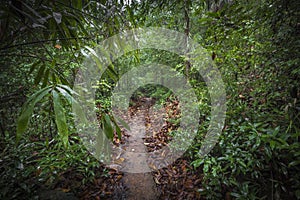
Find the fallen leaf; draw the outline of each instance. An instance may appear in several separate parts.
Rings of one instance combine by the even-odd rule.
[[[184,185],[186,189],[187,188],[192,189],[194,186],[192,180],[187,180]]]
[[[157,170],[156,166],[154,164],[150,163],[149,162],[149,167],[152,169]]]
[[[58,44],[57,43],[54,47],[58,49],[61,49],[62,47],[62,46]]]
[[[66,193],[70,191],[70,189],[68,188],[62,188],[62,191]]]
[[[161,184],[158,179],[159,178],[155,177],[154,178],[156,184]]]
[[[120,158],[114,161],[116,162],[113,162],[116,164],[120,164],[119,165],[123,163],[125,159],[126,158],[121,158],[123,157]]]

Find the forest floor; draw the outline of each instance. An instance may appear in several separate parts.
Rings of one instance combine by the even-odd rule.
[[[151,105],[148,100],[142,99],[133,103],[128,112],[118,113],[118,116],[130,125],[131,129],[127,130],[123,129],[121,140],[116,136],[114,139],[115,148],[119,150],[114,159],[114,163],[107,167],[103,166],[108,171],[109,176],[95,178],[94,182],[77,188],[76,195],[80,199],[121,199],[125,200],[144,199],[148,200],[157,199],[201,199],[200,188],[201,190],[202,175],[201,171],[195,171],[189,162],[191,162],[187,156],[183,156],[171,164],[161,168],[158,164],[162,164],[161,155],[155,158],[148,156],[150,152],[155,152],[167,145],[172,139],[169,133],[177,128],[175,124],[170,122],[170,119],[180,118],[180,107],[178,101],[175,100],[166,102],[164,106],[153,109],[153,100]],[[62,181],[59,185],[59,189],[76,187],[76,183],[81,178],[71,173],[62,174],[64,180],[68,180],[68,182]]]
[[[132,173],[124,173],[121,183],[126,187],[125,199],[199,199],[200,195],[199,188],[201,188],[201,183],[202,177],[200,172],[196,173],[190,165],[189,159],[183,157],[179,159],[173,164],[160,168],[162,156],[153,157],[148,153],[156,152],[166,146],[172,139],[169,133],[177,128],[176,124],[169,122],[171,121],[180,118],[180,108],[178,100],[168,101],[164,106],[153,107],[157,104],[148,98],[143,98],[138,101],[134,102],[134,106],[130,107],[127,113],[119,114],[131,127],[131,131],[125,131],[123,136],[124,140],[121,148],[125,148],[125,153],[119,157],[125,170]]]

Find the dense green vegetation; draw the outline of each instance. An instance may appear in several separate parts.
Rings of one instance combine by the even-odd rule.
[[[37,192],[44,188],[64,188],[83,198],[84,190],[100,180],[104,183],[112,178],[110,171],[88,153],[77,134],[72,111],[74,79],[85,58],[99,42],[124,30],[142,27],[163,27],[181,32],[200,44],[208,51],[220,72],[226,87],[227,103],[226,121],[219,141],[210,153],[203,158],[198,155],[202,139],[206,133],[210,119],[210,98],[205,84],[189,61],[187,56],[179,57],[169,52],[153,49],[146,49],[130,52],[116,60],[97,85],[96,102],[99,121],[109,138],[113,139],[115,133],[120,137],[121,131],[111,116],[111,94],[117,80],[130,69],[141,64],[159,63],[171,66],[178,72],[187,76],[201,102],[198,106],[201,111],[201,124],[194,144],[190,147],[185,156],[195,173],[203,176],[202,183],[194,186],[203,199],[300,199],[300,88],[300,39],[300,3],[296,0],[261,0],[257,1],[213,0],[156,1],[152,0],[138,1],[116,1],[54,0],[6,0],[0,4],[0,47],[1,85],[0,110],[1,115],[0,199],[28,199],[37,198]],[[162,104],[175,96],[168,88],[152,85],[147,85],[139,89],[132,97],[133,103],[141,96],[152,97]],[[110,198],[110,194],[102,192],[100,198]]]

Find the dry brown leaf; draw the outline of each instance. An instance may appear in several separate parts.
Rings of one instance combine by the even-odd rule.
[[[122,157],[114,161],[115,164],[119,164],[119,165],[123,163],[125,159],[126,158],[122,158]]]
[[[62,46],[58,44],[57,43],[54,47],[58,49],[61,49],[62,47]]]
[[[62,188],[61,191],[66,193],[70,191],[70,189],[68,188]]]
[[[149,162],[149,167],[152,169],[157,170],[156,166],[154,164],[150,163]]]
[[[158,179],[159,178],[155,177],[154,178],[156,184],[161,184]]]

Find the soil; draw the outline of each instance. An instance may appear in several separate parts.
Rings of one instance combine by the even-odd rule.
[[[149,106],[145,105],[136,110],[134,115],[131,115],[129,111],[125,118],[123,114],[123,118],[130,126],[130,130],[127,130],[128,137],[124,145],[121,146],[123,152],[120,156],[123,160],[121,169],[124,173],[122,180],[122,184],[123,183],[127,189],[126,194],[126,199],[131,200],[140,200],[138,199],[153,200],[158,199],[159,196],[158,191],[149,166],[147,162],[148,156],[147,149],[144,143],[144,139],[146,136],[146,118],[148,114],[149,110]]]

